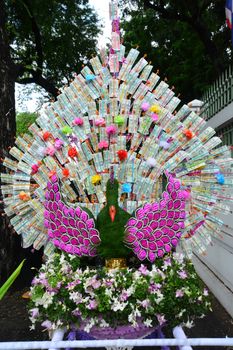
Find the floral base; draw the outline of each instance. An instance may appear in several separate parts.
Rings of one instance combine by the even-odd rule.
[[[139,323],[137,327],[134,327],[130,325],[126,325],[118,326],[114,328],[110,327],[106,327],[102,328],[97,326],[93,326],[90,331],[90,333],[85,333],[96,339],[100,340],[107,339],[132,339],[143,338],[149,335],[154,332],[155,332],[157,327],[146,327],[143,323]],[[79,330],[84,331],[85,325],[81,326]]]

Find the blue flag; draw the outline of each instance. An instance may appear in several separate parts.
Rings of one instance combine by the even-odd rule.
[[[232,25],[233,21],[232,17],[233,19],[233,0],[226,0],[225,11],[226,15],[226,19],[227,25],[231,30],[232,44],[233,42],[233,30]]]

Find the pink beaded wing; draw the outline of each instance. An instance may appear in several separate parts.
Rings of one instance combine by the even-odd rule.
[[[160,201],[152,203],[148,203],[137,209],[135,213],[135,217],[130,218],[126,225],[126,233],[125,242],[133,251],[140,260],[147,259],[152,262],[158,257],[161,258],[165,254],[171,251],[172,247],[176,247],[182,234],[184,227],[184,222],[186,214],[185,209],[185,200],[187,196],[187,192],[182,190],[180,183],[177,179],[174,179],[171,175],[167,175],[168,179],[167,191],[163,192],[162,198]]]
[[[57,176],[53,175],[47,186],[47,190],[45,196],[46,199],[45,204],[44,218],[45,216],[44,224],[48,231],[48,235],[54,245],[67,252],[73,254],[80,256],[96,256],[96,247],[100,242],[100,238],[98,230],[96,230],[94,219],[84,210],[80,207],[70,208],[62,201],[61,192]]]

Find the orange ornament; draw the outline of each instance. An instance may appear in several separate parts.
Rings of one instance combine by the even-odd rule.
[[[23,191],[21,191],[18,196],[19,196],[20,199],[24,201],[26,201],[30,199],[30,196],[26,193]]]
[[[70,147],[68,150],[68,156],[72,158],[76,157],[78,154],[77,149],[74,147]]]
[[[53,135],[49,132],[47,131],[43,133],[43,140],[46,141]]]
[[[69,177],[70,171],[69,173],[69,169],[65,168],[63,168],[62,172],[64,177]]]
[[[188,139],[192,139],[194,135],[193,134],[191,130],[187,129],[183,131],[183,132],[187,138]]]
[[[127,159],[127,157],[128,155],[126,150],[119,150],[117,153],[118,156],[120,161],[125,161],[123,160]]]

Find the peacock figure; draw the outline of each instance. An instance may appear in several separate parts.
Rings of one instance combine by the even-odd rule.
[[[2,187],[6,214],[11,217],[10,221],[16,232],[22,236],[22,246],[40,249],[43,245],[46,256],[52,254],[55,247],[80,257],[99,255],[106,258],[127,256],[132,251],[141,261],[148,260],[153,263],[156,258],[161,258],[178,245],[189,258],[193,251],[203,253],[213,237],[220,234],[222,222],[218,215],[230,211],[227,202],[233,200],[229,190],[232,185],[232,160],[227,146],[220,146],[221,140],[211,127],[206,127],[206,121],[181,102],[166,82],[161,80],[145,57],[139,58],[139,51],[133,47],[125,57],[125,47],[121,42],[117,3],[113,0],[110,4],[110,17],[112,21],[112,45],[108,53],[102,48],[99,56],[93,57],[69,85],[63,89],[57,99],[42,110],[35,123],[29,127],[29,133],[18,137],[10,151],[10,157],[4,158],[4,165],[9,171],[1,175]]]

